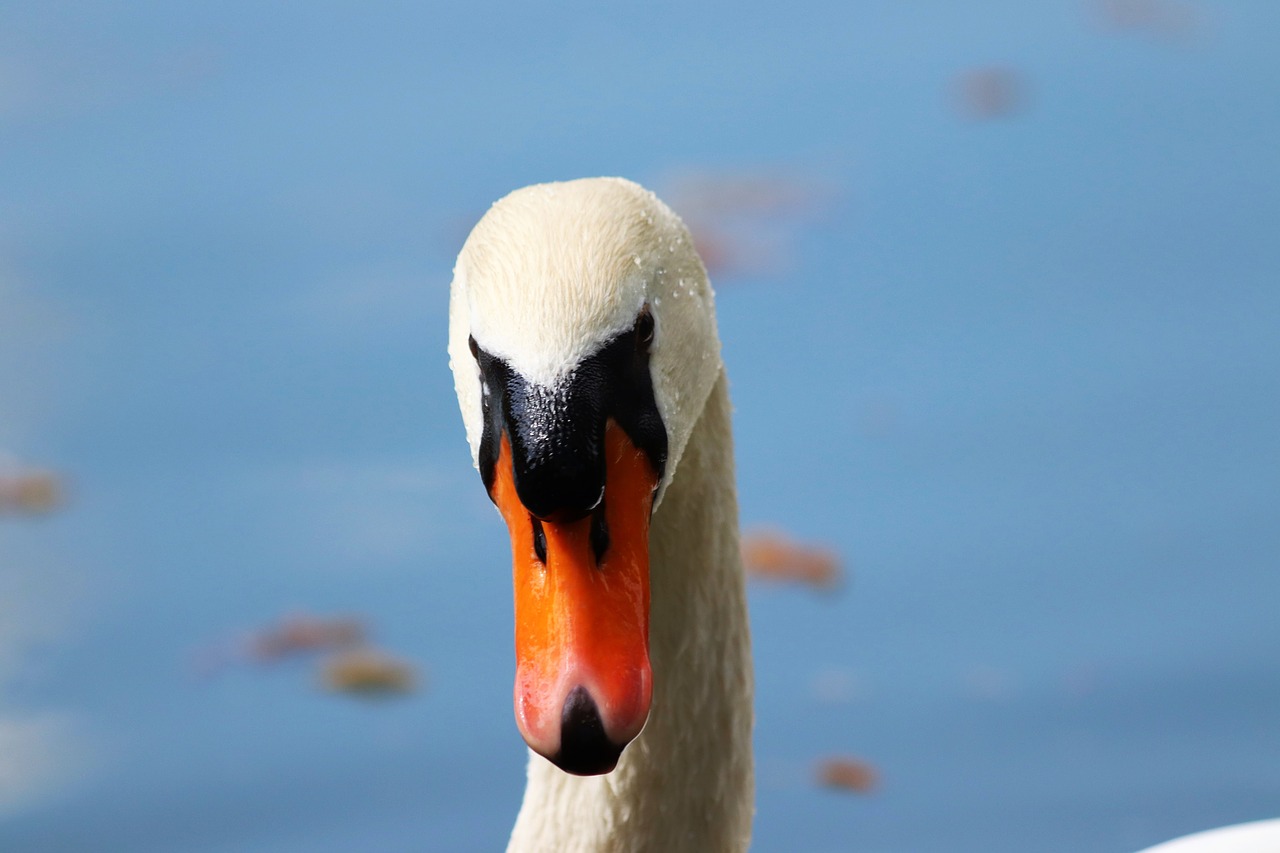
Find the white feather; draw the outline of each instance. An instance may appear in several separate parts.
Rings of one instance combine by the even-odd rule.
[[[1280,853],[1280,818],[1235,825],[1197,833],[1167,842],[1148,849],[1141,853]]]

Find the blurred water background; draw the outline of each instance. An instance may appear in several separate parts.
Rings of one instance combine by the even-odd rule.
[[[468,229],[492,200],[528,182],[621,174],[653,187],[698,227],[712,270],[735,403],[743,522],[835,549],[847,573],[836,591],[760,583],[750,593],[758,679],[758,851],[1125,851],[1208,826],[1280,814],[1280,88],[1280,4],[1165,0],[798,3],[167,3],[5,3],[0,9],[0,472],[55,471],[63,500],[55,512],[0,514],[0,851],[66,851],[489,851],[502,848],[520,800],[525,753],[512,721],[509,545],[469,460],[444,351],[450,265]],[[291,613],[350,614],[419,673],[416,692],[375,701],[322,691],[311,659],[238,657],[238,639]],[[852,754],[876,767],[879,783],[866,795],[820,788],[812,768],[828,754]]]

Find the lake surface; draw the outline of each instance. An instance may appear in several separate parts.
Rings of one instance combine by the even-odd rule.
[[[493,199],[529,182],[620,173],[654,188],[693,224],[707,245],[732,389],[743,522],[836,550],[847,574],[836,592],[753,583],[751,601],[757,687],[758,851],[1124,852],[1209,826],[1280,815],[1280,148],[1280,5],[1114,2],[1038,4],[674,4],[486,8],[465,4],[29,4],[0,11],[0,471],[48,468],[65,478],[66,505],[48,517],[0,516],[0,851],[490,851],[503,847],[523,791],[525,753],[513,723],[509,544],[469,459],[444,351],[449,271],[465,233]],[[379,646],[419,667],[421,690],[373,702],[320,690],[313,656],[259,664],[234,653],[243,637],[295,612],[363,617]],[[813,768],[826,755],[854,755],[877,768],[880,784],[867,796],[818,787]]]

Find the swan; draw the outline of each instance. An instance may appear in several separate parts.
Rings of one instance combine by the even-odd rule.
[[[530,750],[526,789],[508,851],[716,852],[745,850],[750,839],[754,792],[751,745],[753,678],[739,537],[728,388],[716,326],[713,293],[689,233],[676,214],[641,186],[617,177],[526,186],[497,201],[474,227],[459,254],[451,286],[448,352],[473,463],[508,529],[513,553],[516,671],[513,695],[516,724]]]
[[[1237,824],[1187,835],[1146,849],[1139,853],[1275,853],[1280,850],[1280,818]]]

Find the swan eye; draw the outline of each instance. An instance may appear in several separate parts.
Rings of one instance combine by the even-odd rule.
[[[478,345],[475,340],[474,336],[469,336],[469,349],[474,358],[479,359],[479,350]]]
[[[638,348],[647,351],[653,342],[655,326],[653,315],[648,305],[646,304],[637,319],[635,327],[636,343]]]

